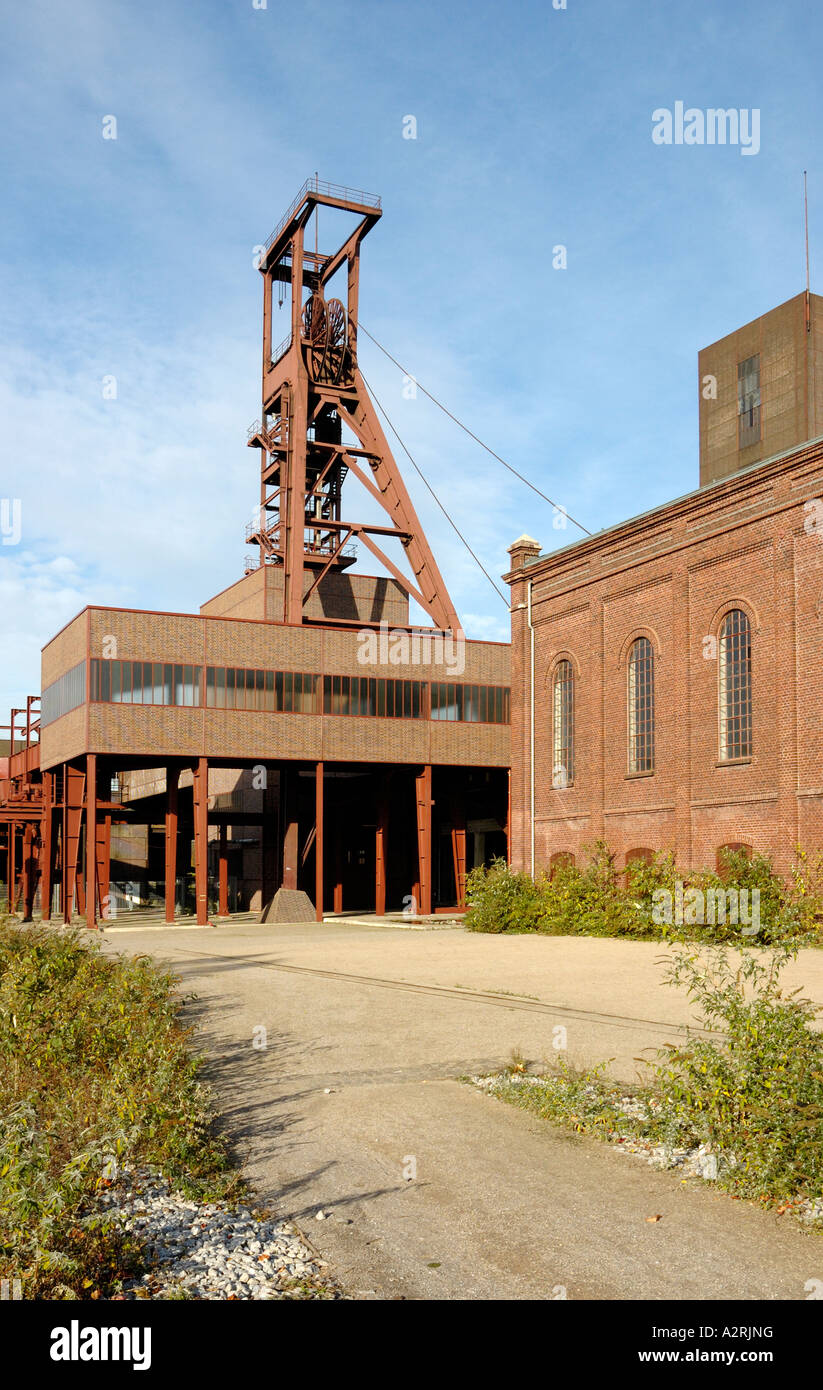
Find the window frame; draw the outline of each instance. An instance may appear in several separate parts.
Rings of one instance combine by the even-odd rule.
[[[654,643],[647,633],[639,633],[632,639],[628,650],[626,673],[627,747],[627,777],[654,776],[656,771],[656,655]],[[639,716],[641,711],[638,694],[637,673],[641,661],[649,668],[645,684],[648,688],[648,716],[644,721],[645,727],[641,729]],[[651,749],[644,760],[648,765],[641,765],[637,753],[642,738]],[[642,658],[635,656],[642,643],[645,647]]]
[[[717,766],[730,766],[751,763],[754,754],[753,703],[753,633],[751,616],[739,603],[726,609],[721,616],[717,628]],[[728,681],[723,643],[740,637],[744,630],[747,635],[748,645],[747,658],[746,713],[747,751],[729,754],[729,724],[743,717],[739,714],[728,714]],[[724,628],[734,614],[742,617],[744,625],[729,633],[724,633]],[[736,692],[732,691],[732,709],[735,709],[734,696]],[[736,708],[741,707],[739,699]],[[737,741],[742,745],[742,738]]]
[[[561,657],[553,668],[551,687],[552,697],[551,701],[552,721],[551,733],[552,743],[551,784],[553,790],[565,790],[573,786],[575,781],[575,672],[573,662],[567,657]],[[556,780],[557,772],[562,766],[566,780],[559,785]]]

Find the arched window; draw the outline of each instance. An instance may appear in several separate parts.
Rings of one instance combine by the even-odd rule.
[[[553,714],[553,753],[552,786],[556,789],[562,789],[572,784],[574,779],[574,673],[570,660],[563,660],[558,663],[554,673],[552,702]]]
[[[722,761],[731,761],[752,756],[752,690],[751,667],[751,631],[748,616],[742,610],[732,610],[724,616],[720,629],[718,661],[719,703],[719,756]]]
[[[630,773],[645,773],[654,771],[654,655],[652,645],[648,638],[640,637],[632,644],[628,666],[628,727],[629,737],[628,760]]]
[[[563,868],[574,868],[576,862],[574,853],[569,851],[559,851],[552,854],[550,860],[550,870],[549,877],[553,878],[556,871]]]
[[[633,862],[643,862],[647,864],[653,863],[654,857],[654,853],[650,848],[639,847],[627,851],[625,857],[626,865]]]
[[[729,871],[729,855],[742,853],[749,860],[752,856],[752,846],[744,842],[729,842],[718,847],[716,854],[716,868],[719,876],[723,879],[727,878]]]

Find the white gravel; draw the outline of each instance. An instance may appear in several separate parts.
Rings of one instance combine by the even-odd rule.
[[[123,1282],[126,1299],[182,1297],[212,1300],[319,1298],[334,1299],[344,1296],[329,1274],[328,1267],[307,1244],[297,1229],[289,1222],[258,1213],[248,1206],[234,1208],[223,1202],[199,1203],[171,1190],[169,1182],[155,1171],[120,1171],[98,1197],[99,1208],[120,1218],[147,1250],[150,1269],[142,1278]]]
[[[659,1169],[678,1169],[684,1179],[692,1177],[715,1182],[720,1171],[738,1166],[735,1154],[715,1151],[709,1143],[690,1147],[680,1147],[652,1143],[629,1133],[618,1132],[610,1133],[608,1140],[621,1152],[630,1154]],[[530,1073],[516,1073],[486,1076],[471,1076],[470,1081],[480,1089],[492,1095],[497,1095],[503,1085],[527,1086],[542,1086],[546,1079]],[[659,1106],[652,1097],[648,1103],[630,1095],[624,1095],[615,1102],[616,1108],[629,1118],[644,1121]],[[792,1213],[803,1221],[823,1221],[823,1198],[804,1199],[791,1207]],[[600,1093],[595,1085],[585,1085],[584,1092],[592,1101],[596,1101]]]

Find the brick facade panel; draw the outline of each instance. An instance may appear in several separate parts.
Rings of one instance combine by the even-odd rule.
[[[62,675],[83,660],[86,652],[86,634],[87,616],[85,610],[75,618],[52,639],[42,650],[41,663],[41,690],[44,690]]]
[[[630,849],[675,849],[683,865],[714,866],[720,845],[740,841],[772,855],[779,871],[788,871],[796,843],[815,853],[823,843],[823,445],[810,444],[575,545],[527,564],[530,550],[513,551],[512,594],[512,863],[528,869],[531,857],[528,584],[531,579],[535,635],[535,863],[539,870],[560,850],[577,853],[599,835],[607,839],[621,866]],[[720,766],[717,649],[703,639],[718,639],[721,616],[734,606],[749,614],[752,634],[753,752],[748,762]],[[627,648],[636,633],[645,632],[655,644],[656,759],[654,776],[627,778]],[[575,785],[561,792],[551,789],[552,737],[550,671],[560,652],[575,660]]]
[[[58,719],[41,730],[40,745],[40,767],[47,769],[61,762],[70,760],[87,752],[86,733],[86,706],[81,706]]]

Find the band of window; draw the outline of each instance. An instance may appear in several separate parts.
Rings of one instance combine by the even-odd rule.
[[[93,659],[91,663],[91,701],[166,706],[201,706],[204,702],[207,708],[443,720],[504,724],[510,722],[510,692],[508,688],[342,675],[319,676],[314,673],[206,666],[205,689],[201,693],[201,668],[193,665]]]

